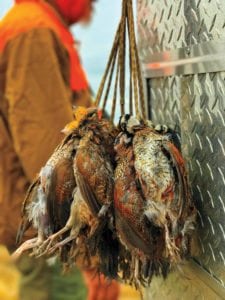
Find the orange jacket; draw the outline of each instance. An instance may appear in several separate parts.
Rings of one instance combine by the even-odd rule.
[[[88,88],[88,84],[85,73],[80,63],[79,57],[77,52],[74,46],[75,43],[72,35],[57,13],[50,5],[43,1],[39,0],[17,0],[18,5],[17,3],[13,8],[3,20],[1,25],[0,38],[0,51],[2,51],[7,43],[13,38],[14,38],[20,34],[27,32],[35,28],[48,28],[52,30],[59,38],[68,52],[70,59],[70,85],[72,90],[77,91],[84,90]],[[79,8],[78,13],[79,15]]]

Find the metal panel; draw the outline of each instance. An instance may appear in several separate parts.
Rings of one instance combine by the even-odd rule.
[[[211,40],[225,39],[225,21],[224,17],[225,5],[225,1],[221,0],[137,0],[138,6],[138,17],[140,48],[140,53],[143,58],[154,53],[167,51],[173,49],[186,47]]]
[[[151,78],[162,77],[176,74],[179,75],[197,74],[200,73],[225,71],[225,42],[223,41],[218,42],[210,41],[188,47],[186,47],[164,52],[156,53],[149,56],[143,61],[143,65],[144,71],[146,77]]]
[[[159,299],[163,296],[167,299],[225,299],[225,100],[225,72],[214,72],[219,69],[210,68],[200,75],[199,70],[193,75],[185,75],[182,71],[177,75],[166,74],[162,77],[148,79],[149,108],[154,122],[163,123],[176,128],[180,132],[182,149],[187,162],[193,195],[198,211],[198,234],[199,248],[194,257],[195,262],[184,267],[184,274],[177,271],[171,274],[167,280],[154,279],[151,286],[146,292],[146,299]],[[163,53],[178,51],[177,48],[188,47],[195,47],[204,49],[204,43],[221,43],[225,36],[225,19],[223,15],[225,10],[225,1],[213,0],[138,0],[138,17],[139,47],[143,63],[151,55],[163,57]],[[202,270],[204,270],[207,276],[203,275]],[[210,54],[215,54],[213,49]]]
[[[225,237],[224,233],[225,227],[225,200],[224,196],[225,188],[225,157],[223,152],[225,143],[225,132],[224,127],[225,115],[224,110],[225,106],[224,97],[224,88],[225,72],[222,73],[201,74],[182,78],[183,82],[184,94],[182,98],[182,107],[181,112],[183,116],[181,125],[182,129],[182,136],[183,152],[189,163],[190,177],[192,185],[193,193],[199,213],[199,238],[202,252],[198,259],[201,264],[225,286]],[[218,89],[220,86],[222,89],[220,93]]]

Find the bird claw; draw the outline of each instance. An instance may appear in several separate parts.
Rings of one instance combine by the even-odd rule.
[[[35,256],[38,258],[42,257],[48,255],[50,255],[51,256],[57,249],[58,248],[60,247],[57,245],[61,243],[56,243],[53,247],[52,245],[51,247],[52,243],[49,243],[45,250],[39,253],[40,254]]]
[[[37,251],[37,253],[32,253],[31,257],[32,256],[36,256],[34,257],[39,258],[44,256],[48,253],[45,249],[45,251],[40,252],[42,251]]]
[[[52,247],[52,245],[54,241],[56,238],[55,234],[51,235],[46,239],[48,240],[45,240],[39,248],[38,250],[39,254],[35,256],[37,257],[37,258],[45,255],[49,253],[49,251]]]
[[[76,239],[77,235],[75,236],[70,236],[61,241],[57,243],[52,247],[48,250],[48,254],[50,254],[50,255],[54,253],[57,250],[61,248],[68,243],[73,240]]]
[[[178,247],[175,244],[173,240],[172,241],[169,235],[169,231],[167,226],[165,226],[165,240],[166,248],[171,259],[175,261],[179,260],[180,256],[180,252]]]
[[[45,255],[46,253],[46,251],[48,247],[47,242],[46,244],[47,240],[46,240],[39,248],[39,255],[36,257],[40,257]],[[47,247],[45,246],[47,245]]]
[[[24,252],[28,250],[38,248],[42,242],[43,241],[39,238],[38,237],[28,240],[21,245],[11,256],[13,260],[17,260],[22,254]],[[33,252],[28,255],[30,256],[36,256],[35,253],[34,249]]]
[[[50,248],[46,253],[47,254],[51,255],[57,251],[59,248],[60,250],[60,245],[59,244],[61,243],[57,243],[57,244]]]

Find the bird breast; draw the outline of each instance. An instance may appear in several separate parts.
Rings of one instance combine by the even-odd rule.
[[[148,185],[152,184],[152,193],[154,190],[160,191],[163,193],[174,180],[174,175],[172,167],[170,162],[168,158],[162,150],[162,137],[159,135],[156,140],[156,136],[152,134],[142,135],[144,136],[139,135],[134,137],[133,144],[133,148],[135,160],[134,165],[137,172],[142,181],[143,181]]]

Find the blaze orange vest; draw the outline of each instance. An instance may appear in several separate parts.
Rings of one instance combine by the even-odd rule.
[[[7,43],[14,38],[20,34],[36,28],[48,28],[55,32],[60,39],[64,46],[68,52],[70,59],[70,86],[73,91],[77,91],[86,90],[88,87],[88,82],[84,71],[81,65],[79,57],[77,51],[74,47],[74,40],[72,35],[66,26],[62,22],[59,16],[55,10],[48,4],[43,1],[37,2],[30,0],[31,1],[26,1],[19,4],[15,4],[13,7],[4,18],[4,19],[0,21],[0,52],[2,52]]]

